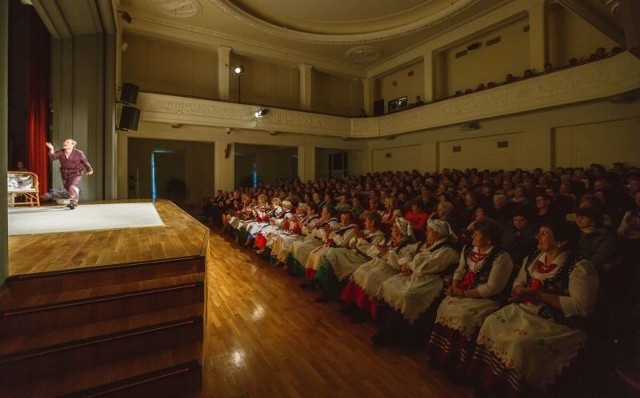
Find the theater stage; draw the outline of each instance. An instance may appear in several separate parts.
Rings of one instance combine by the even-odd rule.
[[[171,202],[164,200],[157,200],[154,205],[164,225],[151,227],[104,229],[8,236],[9,256],[9,276],[48,272],[63,271],[91,267],[99,267],[125,263],[155,261],[173,258],[205,256],[210,230]],[[152,203],[148,201],[126,201],[84,202],[75,210],[67,210],[59,206],[47,207],[43,210],[58,212],[68,218],[77,217],[92,217],[82,213],[82,206],[121,203]],[[13,220],[19,219],[20,214],[13,214]],[[30,210],[35,208],[24,208],[20,211]],[[85,218],[83,224],[89,224]]]
[[[72,217],[82,217],[78,222],[84,230],[78,231],[13,235],[8,237],[9,259],[9,276],[0,290],[0,378],[11,383],[0,383],[0,397],[52,396],[96,396],[117,391],[120,396],[166,396],[167,390],[186,397],[199,395],[202,377],[202,350],[205,320],[205,272],[208,261],[209,229],[171,202],[162,199],[154,203],[147,201],[84,202],[73,211],[60,206],[10,210],[10,222],[20,222],[21,213],[29,223],[38,223],[38,217],[55,217],[46,221],[53,226]],[[95,207],[113,211],[113,204],[144,203],[142,213],[151,213],[156,220],[149,223],[138,220],[131,224],[142,226],[126,228],[112,218],[128,217],[122,209],[128,206],[118,206],[114,214]]]

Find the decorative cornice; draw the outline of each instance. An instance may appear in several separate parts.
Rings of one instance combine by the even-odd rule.
[[[300,51],[278,46],[270,43],[243,38],[207,29],[196,27],[183,23],[142,15],[134,14],[133,22],[125,27],[126,31],[143,35],[162,38],[166,40],[175,41],[188,44],[192,46],[207,48],[214,50],[221,46],[227,46],[233,49],[235,53],[249,52],[268,59],[273,59],[280,63],[287,62],[294,66],[303,63],[312,64],[317,67],[323,67],[353,76],[363,77],[365,72],[346,61],[340,61],[308,52]]]
[[[300,41],[328,44],[347,44],[366,43],[394,38],[407,35],[424,29],[456,15],[473,6],[479,0],[451,0],[447,7],[437,12],[427,13],[424,17],[410,23],[405,23],[395,27],[363,33],[346,34],[332,33],[316,33],[303,31],[290,27],[278,26],[263,20],[245,11],[228,0],[208,0],[213,4],[217,6],[220,10],[230,15],[238,21],[244,23],[247,27],[272,36]]]
[[[139,100],[142,120],[160,122],[232,127],[269,131],[276,131],[346,138],[369,138],[382,137],[424,130],[474,120],[478,120],[550,108],[598,99],[605,99],[621,93],[640,88],[640,60],[626,52],[606,59],[508,84],[483,91],[429,104],[412,109],[379,117],[359,118],[350,118],[274,108],[269,108],[269,112],[265,117],[257,119],[253,115],[260,106],[255,106],[146,93],[140,93]]]

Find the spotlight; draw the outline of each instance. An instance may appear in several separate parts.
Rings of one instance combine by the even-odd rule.
[[[244,71],[244,67],[243,65],[239,65],[234,68],[234,73],[238,75],[241,75]]]
[[[256,110],[255,114],[254,114],[256,118],[261,118],[265,116],[268,112],[268,109],[261,107],[257,112]]]

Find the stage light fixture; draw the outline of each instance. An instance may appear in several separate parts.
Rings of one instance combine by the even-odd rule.
[[[268,112],[268,109],[261,107],[257,112],[256,110],[255,114],[254,114],[256,118],[261,118],[265,116]]]

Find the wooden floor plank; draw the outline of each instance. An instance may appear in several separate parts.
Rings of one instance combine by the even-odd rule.
[[[159,200],[154,203],[165,226],[158,227],[107,230],[12,236],[8,238],[9,252],[9,275],[18,275],[65,270],[71,265],[76,268],[110,265],[114,264],[200,255],[203,249],[202,244],[209,232],[207,228],[169,201]],[[73,217],[74,212],[60,209],[69,213],[69,217]],[[117,201],[101,202],[102,203],[117,203]]]
[[[206,277],[209,283],[207,324],[205,328],[204,363],[204,396],[227,397],[393,397],[414,396],[437,397],[472,397],[474,392],[469,388],[453,385],[445,376],[428,367],[426,353],[395,349],[380,349],[370,344],[370,338],[377,330],[373,324],[353,324],[338,314],[339,303],[318,304],[314,302],[316,294],[298,288],[299,281],[267,263],[226,237],[213,234],[210,239],[211,257]]]

